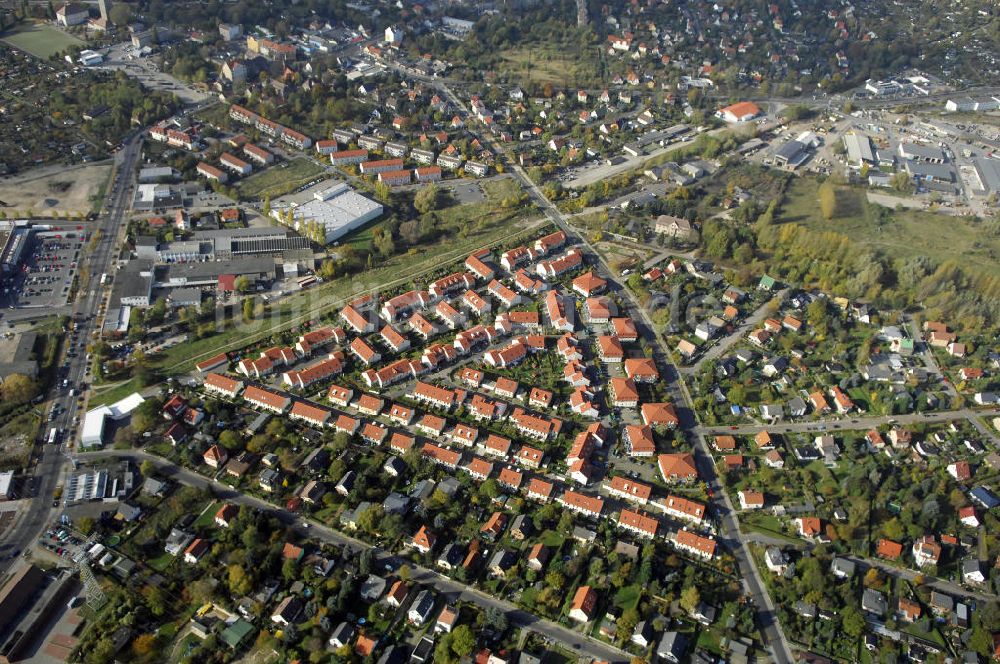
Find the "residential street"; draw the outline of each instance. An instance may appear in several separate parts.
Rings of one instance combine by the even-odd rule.
[[[780,422],[770,425],[702,426],[698,430],[705,435],[753,435],[765,430],[772,433],[791,433],[822,432],[834,430],[866,430],[882,425],[889,421],[901,424],[940,422],[961,419],[970,420],[982,434],[992,437],[979,420],[980,417],[991,417],[1000,416],[1000,410],[994,409],[980,410],[963,409],[959,410],[937,411],[896,415],[888,418],[880,416],[863,416],[850,419],[844,418],[837,420],[819,420],[795,422]]]
[[[158,456],[139,450],[120,450],[108,449],[76,454],[75,458],[82,462],[103,458],[128,458],[137,463],[149,461],[165,476],[185,485],[201,489],[209,488],[220,498],[236,504],[267,511],[295,530],[305,538],[318,539],[357,552],[373,548],[377,554],[375,563],[380,563],[396,557],[379,549],[312,520],[307,521],[300,516],[259,498],[235,490],[191,470],[179,466]],[[414,581],[431,585],[450,602],[460,600],[473,603],[484,609],[493,608],[503,611],[512,625],[528,628],[555,642],[564,644],[583,655],[611,662],[623,662],[629,659],[628,653],[520,609],[509,603],[491,596],[423,567],[407,563],[412,570],[411,577]]]
[[[771,306],[772,303],[780,303],[790,290],[786,288],[775,294],[773,298],[762,305],[748,317],[738,324],[732,333],[716,343],[700,357],[694,364],[679,368],[683,374],[695,374],[705,362],[713,360],[720,356],[747,334],[761,324],[773,310]]]
[[[772,602],[746,547],[744,538],[733,513],[732,505],[724,487],[719,480],[703,437],[698,433],[691,400],[655,330],[647,311],[641,307],[630,291],[617,284],[614,273],[601,254],[596,251],[584,234],[578,233],[567,221],[562,213],[527,176],[521,166],[511,162],[509,167],[545,214],[569,236],[579,240],[591,262],[598,260],[601,273],[610,279],[610,287],[627,302],[628,314],[635,320],[640,333],[654,350],[654,359],[661,370],[668,369],[663,377],[681,418],[680,429],[690,438],[698,441],[695,451],[700,477],[713,491],[712,505],[720,519],[720,540],[734,556],[749,594],[753,600],[756,611],[757,622],[766,646],[778,664],[790,664],[793,660],[791,649],[777,619]],[[468,124],[473,120],[463,102],[446,86],[437,80],[428,82],[437,87],[465,116]],[[498,154],[503,154],[503,149],[488,132],[480,134]]]
[[[893,577],[903,579],[912,583],[916,580],[918,576],[922,579],[920,584],[947,594],[955,596],[969,596],[985,602],[1000,601],[1000,596],[987,592],[974,590],[955,582],[928,575],[919,571],[897,566],[883,560],[852,555],[841,555],[837,557],[845,558],[855,563],[861,568],[858,572],[861,576],[868,567],[875,567]],[[750,532],[747,536],[747,540],[764,545],[772,545],[787,548],[791,546],[800,550],[811,550],[815,545],[803,540],[793,545],[787,539],[779,538],[756,532]]]

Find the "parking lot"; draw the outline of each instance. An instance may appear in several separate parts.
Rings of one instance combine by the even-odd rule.
[[[132,46],[130,42],[124,42],[111,47],[106,51],[105,62],[97,67],[112,70],[121,70],[147,88],[164,92],[175,95],[186,105],[195,105],[204,103],[211,100],[211,95],[204,91],[199,90],[158,69],[154,62]]]
[[[65,305],[69,296],[73,278],[78,273],[78,264],[89,233],[84,225],[54,226],[51,231],[36,234],[32,241],[31,252],[25,257],[20,271],[4,290],[2,304],[9,308],[36,308],[59,307]]]
[[[482,189],[478,182],[468,182],[464,181],[455,183],[451,188],[454,198],[462,205],[477,203],[484,201],[486,198]]]

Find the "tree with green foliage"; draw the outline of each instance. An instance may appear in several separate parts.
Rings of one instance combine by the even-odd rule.
[[[476,637],[469,626],[463,624],[455,628],[451,636],[451,649],[459,659],[469,657],[474,650],[476,643]]]
[[[864,618],[855,607],[848,605],[843,609],[842,616],[842,627],[845,633],[853,637],[857,638],[864,632],[866,625]]]
[[[114,3],[109,12],[108,18],[115,26],[127,26],[133,19],[133,13],[131,8],[128,4],[120,3]]]
[[[35,397],[38,392],[38,387],[37,382],[26,375],[14,373],[5,377],[0,385],[0,394],[7,405],[17,405],[25,403]]]
[[[414,208],[421,214],[426,214],[436,209],[438,202],[440,191],[436,184],[431,183],[418,191],[414,198]]]
[[[135,434],[140,435],[151,430],[158,419],[160,406],[156,400],[151,399],[147,399],[134,410],[131,417],[131,428]]]
[[[890,178],[890,186],[895,190],[901,193],[908,194],[912,194],[914,190],[913,181],[909,174],[904,171],[899,171]]]
[[[821,213],[824,219],[831,220],[836,212],[836,191],[833,185],[830,181],[825,181],[820,186],[818,192],[818,200]]]
[[[236,432],[231,429],[226,429],[219,434],[218,442],[230,452],[242,450],[243,445],[241,437]]]
[[[483,615],[483,623],[485,627],[490,627],[499,633],[505,633],[508,627],[508,620],[506,615],[501,609],[494,607],[488,607]]]
[[[700,602],[701,598],[699,589],[694,585],[689,585],[682,590],[679,600],[680,606],[690,613],[694,611]]]

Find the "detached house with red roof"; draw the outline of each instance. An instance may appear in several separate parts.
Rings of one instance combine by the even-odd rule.
[[[604,292],[607,287],[607,281],[602,278],[597,276],[593,271],[589,271],[577,277],[572,282],[572,289],[582,297],[587,298]]]
[[[669,454],[660,454],[657,459],[658,466],[662,479],[668,483],[681,481],[682,482],[697,480],[698,474],[693,455],[690,453],[671,453]]]
[[[350,352],[367,367],[381,360],[381,354],[377,351],[361,337],[355,337],[352,341],[349,347]]]
[[[837,386],[833,386],[831,389],[831,394],[834,399],[838,413],[842,414],[846,414],[850,412],[854,409],[854,402]]]
[[[594,618],[596,614],[597,594],[591,586],[581,586],[577,590],[573,598],[568,616],[572,620],[576,622],[583,623],[588,622]]]
[[[911,549],[915,564],[919,567],[935,566],[939,563],[942,552],[942,547],[933,536],[928,535],[914,541]]]
[[[230,503],[226,503],[217,511],[214,517],[214,523],[219,527],[229,528],[232,521],[238,516],[239,508],[235,505]]]
[[[623,430],[622,435],[622,440],[626,443],[629,456],[636,457],[652,457],[656,451],[655,441],[653,436],[652,429],[649,425],[640,426],[632,425],[626,425]]]
[[[216,470],[221,468],[228,460],[228,453],[225,448],[219,445],[213,445],[207,449],[203,455],[203,459],[206,465]]]
[[[648,426],[659,427],[664,427],[668,429],[674,429],[680,421],[672,404],[661,402],[650,402],[648,403],[643,403],[640,408],[640,413],[644,424]]]
[[[627,376],[636,382],[641,383],[655,383],[659,378],[660,374],[653,358],[629,358],[624,361],[624,369]]]
[[[806,539],[817,539],[821,537],[823,532],[821,519],[817,517],[802,517],[795,520],[798,530],[800,536]]]
[[[413,537],[411,543],[414,549],[425,555],[429,553],[434,549],[436,542],[436,536],[427,529],[426,526],[422,526]]]
[[[621,363],[624,359],[624,350],[618,338],[613,336],[604,335],[597,337],[598,354],[605,363]]]
[[[614,334],[621,342],[634,342],[638,340],[638,333],[634,321],[628,317],[617,317],[611,319],[612,329]]]

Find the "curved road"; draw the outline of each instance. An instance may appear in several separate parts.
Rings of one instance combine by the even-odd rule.
[[[659,367],[669,368],[662,380],[673,397],[670,401],[681,406],[677,409],[681,422],[678,428],[695,440],[694,452],[700,476],[713,493],[712,505],[719,518],[719,541],[734,555],[746,590],[754,605],[757,623],[765,645],[778,664],[791,664],[794,660],[791,648],[782,630],[770,596],[750,555],[726,490],[719,479],[705,440],[699,431],[691,400],[677,371],[664,348],[646,311],[627,288],[621,288],[615,280],[616,275],[600,253],[596,251],[584,234],[577,233],[557,206],[550,201],[517,163],[508,161],[508,171],[514,174],[545,215],[571,238],[576,238],[609,281],[610,286],[621,296],[644,338],[654,351],[654,359]],[[464,103],[442,80],[416,76],[439,91],[466,119],[466,126],[470,129],[477,123]],[[480,140],[489,143],[498,156],[506,153],[490,132],[479,133]]]
[[[149,460],[160,473],[182,484],[200,489],[209,489],[218,497],[233,503],[266,511],[297,531],[302,537],[316,539],[342,547],[355,553],[370,549],[376,552],[376,564],[395,560],[396,556],[313,520],[306,521],[301,516],[254,496],[243,493],[160,457],[141,450],[116,450],[111,449],[80,453],[74,456],[81,461],[103,458],[127,458],[137,463]],[[625,662],[631,657],[628,653],[545,619],[540,618],[509,603],[449,578],[433,570],[407,562],[412,571],[411,580],[432,586],[450,602],[459,600],[475,604],[483,609],[492,608],[503,611],[511,625],[527,628],[557,643],[563,644],[582,655],[610,662]]]

